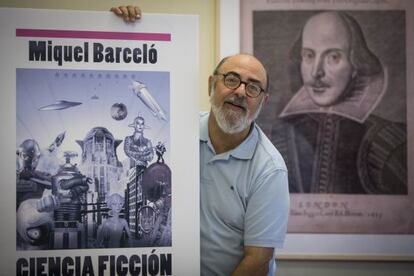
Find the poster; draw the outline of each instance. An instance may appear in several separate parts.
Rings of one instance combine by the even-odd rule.
[[[197,18],[192,16],[147,15],[135,24],[128,24],[108,12],[93,12],[15,9],[1,9],[2,62],[2,115],[11,125],[3,136],[2,181],[7,184],[1,188],[2,219],[9,222],[2,225],[2,249],[12,253],[2,260],[3,271],[18,275],[42,275],[53,272],[57,275],[68,275],[75,272],[85,275],[198,275],[199,246],[198,201],[197,133],[197,98],[195,92],[197,85]],[[185,52],[190,57],[184,61],[178,58]],[[190,150],[194,153],[182,158],[182,152]],[[185,212],[189,207],[195,211],[191,213]],[[193,243],[183,242],[190,237]],[[184,98],[187,106],[182,108]],[[194,222],[190,227],[188,221]]]
[[[381,255],[394,256],[413,255],[412,246],[414,198],[412,159],[412,100],[413,74],[412,52],[413,6],[410,1],[297,1],[293,0],[251,1],[240,1],[240,31],[241,51],[252,53],[262,60],[269,73],[271,96],[267,105],[258,119],[258,123],[282,153],[288,166],[290,178],[291,205],[286,252],[307,255]],[[338,63],[338,59],[354,68],[359,68],[358,72],[349,71],[348,78],[321,65],[328,60]],[[374,60],[378,64],[376,73],[363,75],[364,83],[356,81],[363,70],[374,68],[369,60]],[[334,41],[338,44],[328,48],[329,38],[323,39],[318,33],[328,33],[336,30]],[[372,58],[356,57],[363,43]],[[320,97],[325,90],[333,93],[347,91],[336,96]],[[383,143],[376,139],[384,134],[379,129],[390,134],[383,138]],[[389,164],[395,171],[390,174],[384,172]],[[338,19],[335,24],[331,19],[323,18],[326,14]],[[347,22],[341,35],[340,22]],[[374,131],[372,127],[379,122],[381,126]],[[303,27],[312,19],[312,26]],[[389,150],[383,148],[385,144],[390,145]],[[394,142],[396,147],[390,146]]]

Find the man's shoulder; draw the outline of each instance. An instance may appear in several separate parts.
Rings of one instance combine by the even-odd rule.
[[[257,124],[255,127],[257,131],[258,135],[258,143],[256,149],[254,158],[258,158],[262,160],[261,161],[265,162],[272,167],[277,170],[287,170],[284,160],[282,156],[279,151],[274,145],[260,128]]]

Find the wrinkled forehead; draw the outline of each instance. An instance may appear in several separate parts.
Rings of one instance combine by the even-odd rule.
[[[237,55],[228,58],[221,66],[219,69],[220,73],[234,72],[240,75],[242,79],[249,80],[255,80],[260,82],[264,86],[266,83],[266,71],[264,67],[259,60],[252,56],[248,55]]]
[[[302,39],[302,48],[317,49],[340,49],[348,52],[350,45],[350,33],[345,23],[341,17],[336,13],[322,13],[316,15],[309,19],[305,26],[303,30]]]

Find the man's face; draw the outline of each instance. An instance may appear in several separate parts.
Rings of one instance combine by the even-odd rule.
[[[140,119],[137,119],[135,123],[135,130],[140,133],[142,133],[144,129],[144,121]]]
[[[221,130],[229,134],[237,133],[249,128],[252,122],[257,118],[264,101],[268,95],[262,92],[258,97],[254,98],[248,97],[245,92],[245,85],[241,84],[237,89],[229,89],[223,84],[223,75],[215,75],[210,80],[210,102],[212,107],[212,111],[217,122]],[[256,82],[264,89],[267,80],[265,70],[259,61],[252,56],[244,55],[237,55],[230,58],[223,63],[218,70],[220,74],[226,74],[231,72],[239,76],[243,82]]]
[[[337,103],[346,91],[352,77],[354,70],[349,58],[350,48],[350,35],[343,21],[336,14],[330,13],[323,13],[315,16],[308,21],[303,31],[302,40],[302,52],[301,73],[305,88],[308,93],[315,104],[326,107]]]

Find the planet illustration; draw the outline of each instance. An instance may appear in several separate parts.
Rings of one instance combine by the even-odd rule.
[[[127,107],[122,103],[114,103],[111,108],[111,117],[117,121],[122,120],[126,118],[128,113],[127,111]]]

